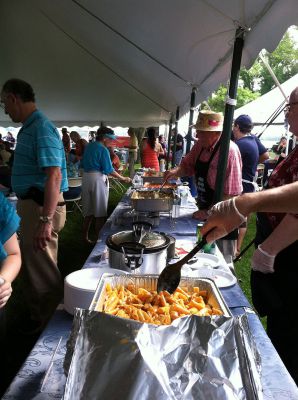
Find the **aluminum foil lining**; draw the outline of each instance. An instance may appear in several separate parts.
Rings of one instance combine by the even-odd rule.
[[[125,286],[132,283],[136,288],[143,288],[149,290],[156,290],[158,277],[160,275],[139,275],[135,274],[127,275],[121,275],[103,274],[100,279],[90,306],[90,310],[102,310],[104,301],[106,285],[110,284],[112,288],[121,285]],[[180,287],[187,289],[187,291],[191,292],[193,287],[196,286],[200,287],[200,290],[206,290],[208,294],[208,303],[213,307],[220,309],[225,316],[232,316],[220,292],[215,284],[211,279],[205,278],[182,277],[180,281]]]
[[[260,359],[249,331],[247,317],[243,315],[232,318],[223,316],[207,317],[188,316],[176,320],[169,326],[157,326],[149,324],[142,324],[95,311],[76,309],[72,339],[74,349],[69,345],[66,360],[72,358],[63,399],[68,400],[124,399],[135,400],[164,400],[168,399],[187,400],[197,399],[204,400],[251,400],[262,399],[262,392],[260,380]]]

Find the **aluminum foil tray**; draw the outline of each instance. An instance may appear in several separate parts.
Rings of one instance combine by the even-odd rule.
[[[160,183],[145,182],[143,186],[145,190],[146,189],[157,189],[161,187]],[[166,189],[175,189],[177,188],[177,184],[175,183],[169,183],[167,182],[164,186],[163,188]]]
[[[156,290],[158,277],[160,275],[114,275],[110,274],[103,274],[99,282],[89,309],[93,311],[102,310],[104,301],[106,285],[109,283],[113,287],[120,285],[125,286],[132,283],[138,288],[144,288],[148,290]],[[219,290],[216,285],[211,279],[205,278],[198,278],[182,277],[179,286],[190,290],[195,286],[199,286],[201,290],[206,290],[208,294],[208,302],[211,306],[219,309],[223,312],[224,316],[230,317],[232,316]]]
[[[131,204],[133,208],[137,211],[148,212],[170,212],[172,209],[174,200],[174,196],[173,193],[169,193],[169,197],[165,198],[150,199],[148,198],[142,199],[136,198],[138,191],[134,191],[131,195]],[[150,193],[149,191],[141,192],[144,193]]]
[[[160,184],[163,182],[163,173],[161,172],[155,172],[147,173],[149,172],[144,172],[143,177],[142,175],[143,183],[147,182],[151,183]]]
[[[163,180],[163,176],[143,176],[142,179],[143,179],[143,183],[150,182],[148,183],[162,184]]]

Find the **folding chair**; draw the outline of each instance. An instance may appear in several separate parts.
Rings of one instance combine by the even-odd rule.
[[[67,212],[72,212],[76,206],[80,212],[81,214],[82,212],[82,208],[80,204],[81,199],[82,183],[82,178],[68,178],[68,183],[69,189],[68,191],[63,193],[64,199],[66,203],[72,203],[72,209]]]

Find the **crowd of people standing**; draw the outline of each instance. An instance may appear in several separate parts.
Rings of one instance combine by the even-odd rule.
[[[22,297],[28,308],[27,324],[22,325],[23,331],[30,334],[42,331],[63,295],[63,282],[57,263],[58,241],[59,233],[66,222],[66,208],[63,195],[68,189],[67,162],[78,163],[82,173],[83,240],[90,242],[89,232],[91,224],[94,220],[97,238],[106,218],[109,189],[108,175],[130,184],[131,178],[118,174],[113,152],[108,147],[116,138],[112,129],[102,126],[96,132],[89,143],[74,131],[68,133],[67,128],[62,128],[62,139],[56,127],[36,106],[34,89],[27,82],[17,79],[11,79],[2,86],[1,100],[7,113],[14,122],[21,124],[11,172],[11,187],[18,197],[17,210],[18,216],[4,197],[0,194],[0,219],[2,228],[0,234],[0,310],[4,307],[11,294],[11,286],[20,269],[23,282]],[[225,173],[223,202],[214,205],[216,180],[223,127],[223,114],[210,110],[200,110],[195,126],[196,141],[190,152],[179,160],[179,153],[183,148],[183,140],[174,132],[175,142],[172,148],[173,167],[164,173],[164,181],[176,177],[194,177],[197,189],[198,211],[193,213],[193,218],[206,222],[203,230],[209,241],[215,239],[227,262],[232,263],[233,258],[240,249],[236,244],[239,225],[244,224],[249,213],[257,210],[248,204],[254,205],[254,184],[257,165],[268,157],[267,150],[251,133],[252,122],[249,116],[241,115],[234,122],[233,130],[234,140],[229,143],[227,166]],[[265,188],[277,200],[276,207],[262,209],[258,212],[255,243],[256,247],[252,260],[251,285],[254,306],[261,316],[267,316],[267,333],[294,379],[298,383],[298,363],[296,339],[298,331],[298,323],[291,317],[292,307],[295,302],[296,271],[292,262],[297,259],[298,238],[297,209],[291,207],[290,201],[278,203],[278,199],[286,192],[274,191],[286,184],[295,184],[298,176],[298,148],[297,147],[274,168]],[[147,135],[140,144],[142,166],[160,171],[160,160],[167,158],[167,147],[163,137],[157,135],[156,128],[147,128]],[[286,112],[291,132],[298,137],[298,87],[291,93]],[[131,140],[131,154],[135,155],[138,144]],[[75,145],[72,152],[71,139]],[[19,241],[15,238],[18,229]]]

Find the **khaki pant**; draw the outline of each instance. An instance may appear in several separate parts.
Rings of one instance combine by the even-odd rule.
[[[57,265],[58,241],[58,233],[64,226],[66,218],[66,206],[61,206],[57,207],[53,218],[52,227],[52,237],[45,250],[40,250],[36,252],[33,247],[33,240],[40,222],[39,217],[42,213],[42,208],[32,200],[18,200],[17,207],[17,211],[21,219],[20,226],[20,244],[22,259],[22,267],[21,269],[23,296],[29,311],[31,320],[38,322],[43,326],[45,325],[59,303],[63,295],[63,283],[61,275]],[[59,201],[63,201],[62,194]]]
[[[135,151],[129,151],[129,161],[128,159],[129,167],[128,165],[129,172],[129,176],[132,180],[135,174],[135,168],[134,168],[137,157],[137,152]]]

